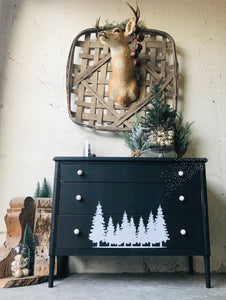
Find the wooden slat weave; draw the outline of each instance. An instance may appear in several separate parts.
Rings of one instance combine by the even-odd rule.
[[[143,49],[139,56],[141,63],[140,67],[136,74],[140,90],[140,94],[139,98],[127,107],[123,107],[108,98],[108,85],[112,70],[110,53],[108,47],[102,45],[96,37],[96,29],[92,28],[83,31],[75,38],[71,46],[67,64],[66,82],[68,109],[69,115],[73,122],[79,125],[105,131],[129,131],[134,120],[134,115],[137,111],[140,115],[144,115],[145,108],[151,95],[150,91],[153,84],[159,82],[160,78],[164,78],[161,88],[168,103],[177,111],[177,99],[178,89],[177,85],[178,73],[178,66],[175,45],[174,41],[170,35],[162,31],[150,29],[144,31],[145,38],[142,43]]]

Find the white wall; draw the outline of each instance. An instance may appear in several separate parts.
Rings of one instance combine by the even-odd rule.
[[[65,82],[65,70],[68,53],[73,38],[82,30],[93,26],[97,17],[101,16],[101,20],[120,21],[132,16],[124,1],[92,0],[0,0],[0,9],[0,97],[0,169],[0,231],[5,232],[4,216],[10,199],[16,196],[33,195],[38,180],[42,182],[44,175],[52,184],[54,168],[53,157],[58,155],[63,156],[81,156],[84,140],[88,137],[92,138],[98,156],[127,156],[130,152],[124,145],[123,140],[114,134],[95,132],[76,126],[70,119],[67,112]],[[225,159],[226,147],[225,132],[226,128],[225,121],[226,104],[225,100],[226,50],[226,0],[143,0],[137,1],[141,9],[141,19],[145,21],[147,27],[167,31],[176,41],[180,67],[180,101],[187,121],[195,121],[193,128],[193,142],[186,156],[208,157],[207,172],[211,242],[212,255],[211,266],[213,271],[226,271],[226,216],[226,174]],[[184,258],[172,258],[145,259],[137,257],[124,260],[120,258],[111,258],[105,261],[99,258],[71,258],[71,271],[109,272],[124,271],[133,271],[142,272],[146,269],[171,271],[176,270],[184,270],[186,267]],[[195,262],[195,271],[203,271],[202,259],[197,258]]]

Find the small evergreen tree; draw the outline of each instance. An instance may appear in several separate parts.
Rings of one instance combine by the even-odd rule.
[[[44,178],[42,186],[40,193],[40,197],[45,198],[50,198],[51,196],[50,190],[47,182],[46,178]]]
[[[190,136],[191,134],[191,127],[194,122],[188,123],[187,121],[184,125],[183,122],[183,117],[181,111],[179,114],[178,112],[177,118],[175,124],[174,143],[175,151],[177,154],[178,158],[181,158],[186,152],[191,142]]]
[[[40,188],[40,184],[38,181],[37,184],[36,190],[34,196],[34,198],[36,198],[40,197],[41,189]]]
[[[146,106],[145,115],[145,117],[142,117],[143,121],[142,123],[143,127],[152,128],[150,129],[155,129],[160,126],[165,130],[172,128],[174,125],[175,120],[176,116],[176,110],[173,110],[167,103],[163,94],[163,90],[161,90],[161,86],[163,82],[163,81],[162,77],[158,84],[153,84],[151,91],[151,96],[149,100],[148,106]]]
[[[33,274],[34,265],[35,253],[35,248],[37,244],[37,243],[34,237],[31,229],[29,225],[27,224],[26,224],[24,232],[23,241],[22,246],[25,246],[24,249],[25,252],[21,254],[25,257],[28,257],[28,253],[26,253],[26,250],[27,246],[30,251],[30,262],[29,266],[30,274]]]

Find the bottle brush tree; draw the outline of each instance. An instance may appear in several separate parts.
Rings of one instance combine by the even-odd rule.
[[[30,274],[33,274],[34,265],[35,253],[35,248],[37,245],[37,243],[34,237],[31,229],[29,225],[27,224],[26,224],[24,232],[23,241],[22,245],[26,247],[23,248],[25,249],[29,248],[30,252],[30,262],[29,266]],[[28,253],[23,253],[24,258],[25,257],[28,257]]]
[[[153,84],[151,91],[151,97],[150,97],[148,105],[146,106],[145,115],[142,119],[142,125],[147,128],[154,130],[160,126],[165,130],[171,129],[174,125],[175,120],[176,116],[176,110],[173,110],[167,102],[163,94],[163,90],[161,88],[162,82],[163,84],[163,79],[161,78],[159,82],[157,84]]]
[[[37,184],[36,190],[34,196],[34,198],[36,198],[40,197],[40,191],[41,193],[40,184],[38,181]]]
[[[178,158],[181,158],[186,152],[191,142],[190,136],[191,134],[191,127],[194,122],[194,121],[190,123],[186,122],[184,125],[183,121],[183,117],[181,112],[179,113],[178,113],[175,124],[174,143],[175,151],[177,154]]]

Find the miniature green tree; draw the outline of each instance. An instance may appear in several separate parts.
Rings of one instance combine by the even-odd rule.
[[[34,196],[34,198],[36,198],[40,197],[40,191],[41,193],[40,184],[38,181],[36,189]]]
[[[161,88],[162,82],[163,84],[163,80],[161,77],[161,79],[157,84],[153,84],[151,91],[151,96],[149,100],[149,105],[146,106],[145,115],[145,116],[141,118],[143,119],[142,124],[143,126],[151,129],[155,129],[161,126],[164,130],[170,129],[174,126],[176,115],[176,111],[171,108],[169,104],[167,104]]]
[[[191,127],[194,122],[194,121],[190,123],[186,122],[187,123],[183,124],[183,117],[181,111],[179,114],[178,112],[177,118],[175,124],[174,143],[175,151],[177,154],[178,158],[181,158],[186,152],[191,142],[190,136],[191,134]]]
[[[24,249],[25,252],[27,248],[30,250],[30,262],[29,266],[30,274],[33,274],[34,265],[35,253],[35,248],[37,244],[37,243],[34,237],[31,229],[29,225],[27,224],[26,224],[24,232],[23,241],[22,245],[25,246]],[[26,252],[22,253],[24,257],[28,257],[29,255],[29,253],[24,253]]]
[[[51,197],[51,193],[47,182],[46,178],[44,178],[42,186],[40,193],[40,197],[44,198],[48,198]]]

